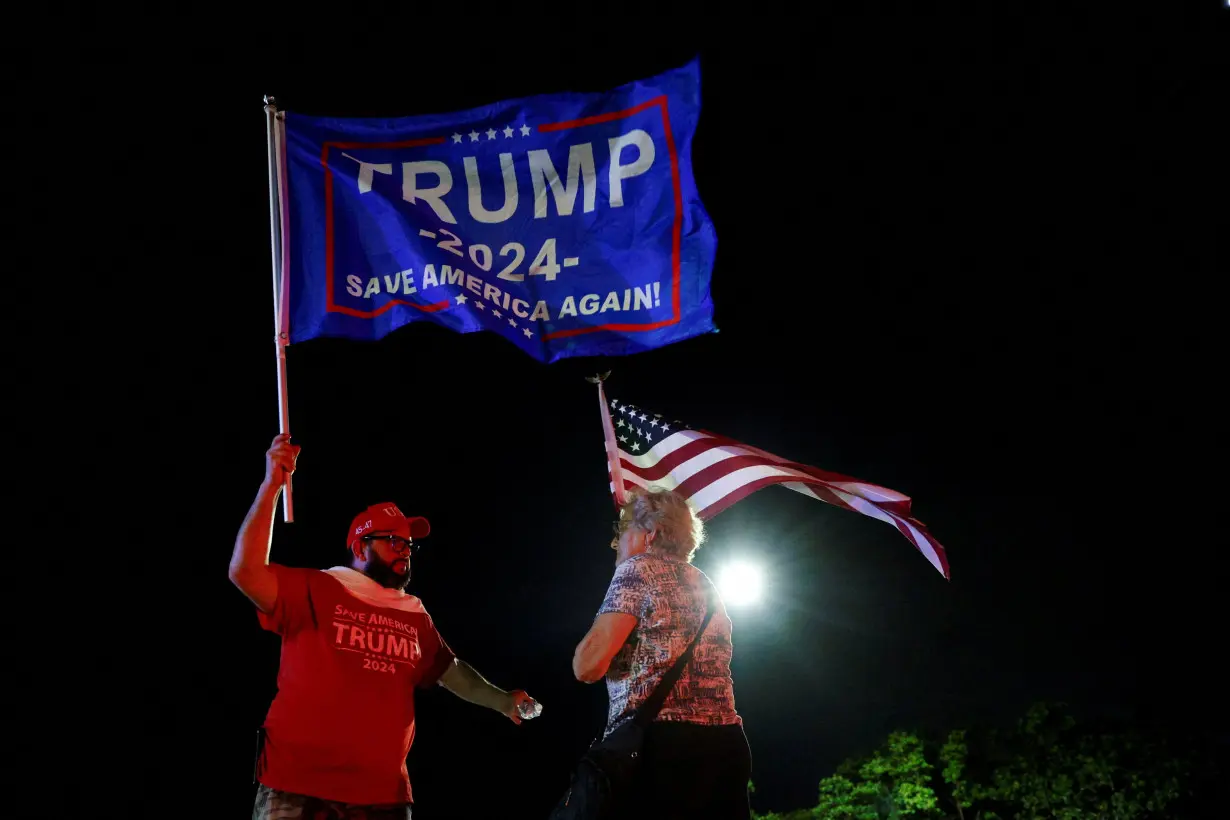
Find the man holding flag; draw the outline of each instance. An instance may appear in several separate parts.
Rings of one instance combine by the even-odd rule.
[[[393,503],[375,504],[357,515],[348,531],[349,565],[322,571],[281,566],[269,562],[274,509],[285,482],[294,469],[300,448],[285,434],[277,436],[266,455],[266,475],[237,537],[230,565],[229,579],[257,606],[260,625],[282,637],[277,693],[264,723],[257,763],[259,786],[253,818],[264,820],[280,817],[340,817],[391,820],[411,817],[412,794],[405,761],[416,729],[414,690],[438,683],[469,702],[493,709],[516,723],[535,714],[536,703],[523,690],[505,691],[494,686],[450,651],[418,597],[405,594],[415,542],[431,533],[427,518],[405,516]]]
[[[266,477],[237,539],[229,577],[258,607],[261,625],[283,637],[278,693],[264,725],[256,816],[408,817],[412,797],[405,762],[414,734],[413,688],[438,682],[462,697],[520,721],[538,707],[523,691],[503,692],[454,657],[417,598],[405,594],[414,542],[430,532],[425,518],[406,518],[394,504],[378,504],[358,515],[347,534],[351,565],[320,572],[269,564],[273,509],[280,494],[287,523],[294,521],[290,481],[299,449],[290,444],[286,347],[323,336],[372,341],[413,322],[429,321],[457,332],[495,334],[541,362],[588,355],[629,355],[715,331],[709,287],[717,240],[692,174],[691,148],[700,114],[700,65],[696,60],[670,71],[601,93],[557,93],[503,101],[464,111],[379,120],[308,116],[280,110],[266,97],[275,332],[281,433],[268,451]]]

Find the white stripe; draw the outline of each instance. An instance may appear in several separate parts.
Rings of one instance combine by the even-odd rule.
[[[635,484],[640,487],[647,489],[651,487],[659,488],[674,489],[673,485],[667,487],[664,485],[649,482],[633,474],[625,474],[625,483]]]
[[[641,468],[651,467],[667,455],[695,440],[714,438],[710,435],[696,431],[688,430],[673,433],[655,444],[643,454],[632,454],[627,451],[625,446],[621,446],[619,450],[624,459]]]
[[[817,500],[823,500],[814,492],[810,486],[801,482],[784,482],[781,486],[802,494],[809,496]]]
[[[740,456],[760,457],[775,463],[794,463],[789,460],[748,445],[740,444],[719,445],[682,463],[672,471],[680,482],[704,467],[729,457]],[[694,441],[714,438],[712,435],[692,430],[676,432],[660,441],[644,454],[629,453],[623,446],[619,448],[619,455],[631,464],[642,469],[651,468],[667,455]],[[833,481],[818,479],[830,487],[842,489],[876,501],[910,502],[908,496],[878,485],[853,479],[848,481]],[[711,452],[721,452],[726,454],[703,463],[692,469],[691,464]],[[814,476],[799,472],[816,481]],[[683,472],[685,464],[689,471]]]
[[[799,482],[790,482],[782,485],[826,503],[833,503],[830,499],[820,496],[815,490],[815,485],[822,485],[829,489],[839,500],[849,505],[861,513],[885,520],[889,520],[882,517],[880,508],[875,507],[875,501],[869,501],[860,497],[836,488],[818,479],[811,477],[812,485]],[[874,508],[875,512],[869,512],[866,508]]]
[[[911,502],[910,497],[894,490],[878,485],[856,479],[848,481],[841,481],[821,479],[829,487],[840,487],[877,501],[894,502]],[[788,462],[792,460],[779,457],[765,451],[744,444],[744,446],[754,454],[760,455],[776,462]]]
[[[698,514],[746,484],[771,476],[801,476],[812,482],[826,486],[856,511],[894,526],[899,521],[910,532],[908,538],[932,565],[943,575],[944,569],[930,538],[909,521],[889,511],[880,508],[873,502],[840,490],[814,477],[793,469],[764,465],[754,465],[728,473],[695,493],[687,500]],[[624,473],[624,483],[646,488],[675,489],[679,483],[672,473],[652,483],[629,470]],[[782,482],[784,486],[818,500],[828,501],[819,497],[806,483],[792,481]]]
[[[944,574],[944,570],[938,555],[929,538],[915,527],[910,521],[903,519],[898,519],[914,534],[916,541],[916,545],[929,562],[942,574]]]
[[[666,476],[653,482],[653,484],[673,489],[703,469],[733,457],[751,455],[745,450],[727,445],[713,447],[682,463]],[[762,467],[774,471],[765,475],[793,476],[814,481],[818,480],[795,468],[778,465],[750,465],[729,472],[725,475],[737,475],[747,470]],[[726,476],[721,476],[692,495],[696,496]],[[630,470],[625,472],[625,477],[637,474]],[[759,476],[754,476],[746,480],[756,480]]]
[[[934,550],[929,547],[928,538],[906,519],[890,511],[877,506],[874,502],[855,496],[849,496],[844,493],[838,493],[842,500],[851,506],[853,510],[867,516],[883,521],[892,525],[899,521],[906,526],[920,543],[928,545],[926,550],[920,544],[920,549],[926,554],[928,548],[934,555]],[[805,485],[801,485],[805,489],[798,489],[801,483],[791,482],[785,485],[818,499],[823,500]],[[931,561],[939,568],[935,559]]]
[[[692,499],[697,509],[702,511],[744,485],[764,478],[778,476],[798,476],[802,474],[797,471],[768,465],[754,465],[730,472],[693,494]]]
[[[844,501],[853,506],[856,500],[871,507],[872,504],[792,467],[768,465],[749,465],[722,476],[694,493],[692,499],[697,509],[702,510],[743,484],[767,476],[791,476],[825,484]],[[630,469],[623,472],[625,484],[635,478],[635,483],[641,487],[653,486],[672,490],[704,468],[733,457],[753,454],[744,449],[727,445],[720,445],[707,450],[680,464],[672,471],[661,478],[651,481],[640,476]],[[729,487],[714,497],[710,488],[722,482],[727,482],[721,486]],[[726,480],[731,476],[747,476],[733,479],[733,484]]]
[[[681,483],[702,470],[727,459],[743,456],[760,457],[742,448],[728,445],[717,445],[699,453],[691,458],[678,464],[669,474],[676,484]]]
[[[871,503],[856,497],[842,498],[857,511],[863,514],[895,526],[895,522],[899,522],[907,528],[912,536],[911,541],[931,564],[943,574],[944,570],[931,539],[908,520],[891,512],[875,506]],[[800,482],[787,482],[784,486],[823,501],[809,486]]]
[[[664,485],[649,482],[634,474],[624,473],[624,481],[625,485],[632,484],[644,488],[649,488],[651,487],[659,489],[665,488]],[[609,482],[608,485],[613,495],[614,487],[613,482]],[[668,489],[674,489],[673,486]]]
[[[840,487],[849,492],[874,501],[885,502],[911,502],[910,497],[878,485],[862,482],[834,482],[824,481],[829,487]]]

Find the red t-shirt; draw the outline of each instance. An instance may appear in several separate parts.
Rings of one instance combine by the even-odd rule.
[[[412,802],[406,762],[415,729],[414,688],[433,685],[455,659],[417,597],[385,588],[353,569],[338,567],[325,571],[271,565],[278,578],[277,598],[271,613],[257,612],[261,626],[282,636],[277,692],[264,723],[266,735],[258,780],[271,788],[347,803],[379,804]]]

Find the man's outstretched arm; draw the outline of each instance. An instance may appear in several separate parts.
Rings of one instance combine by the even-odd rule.
[[[263,612],[271,612],[277,598],[277,577],[269,565],[274,511],[285,481],[285,474],[293,473],[300,447],[290,444],[290,435],[282,434],[276,437],[266,455],[266,474],[237,536],[229,568],[229,579]]]
[[[440,684],[454,694],[471,703],[486,707],[505,715],[519,725],[522,719],[518,711],[518,706],[525,701],[534,701],[524,690],[506,691],[498,688],[481,676],[472,666],[456,658],[439,679]]]

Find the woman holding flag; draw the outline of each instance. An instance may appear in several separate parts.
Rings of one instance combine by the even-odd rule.
[[[616,796],[627,816],[681,820],[746,820],[751,816],[747,790],[751,769],[751,754],[735,704],[730,666],[732,654],[731,623],[720,596],[710,579],[690,563],[704,536],[702,523],[681,495],[669,490],[630,492],[615,524],[616,569],[594,624],[575,650],[572,667],[578,680],[591,684],[605,677],[610,703],[604,739],[636,717],[655,691],[681,659],[679,674],[646,729],[637,772],[628,793]]]

